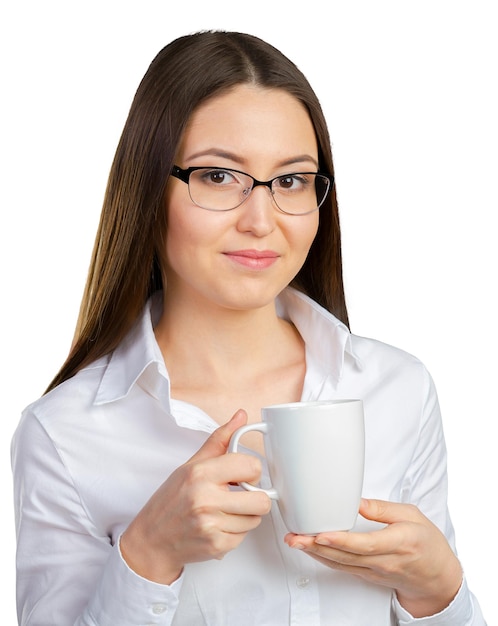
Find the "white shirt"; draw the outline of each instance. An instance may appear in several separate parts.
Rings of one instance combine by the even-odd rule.
[[[102,358],[25,409],[12,443],[18,546],[18,623],[35,626],[130,626],[141,625],[278,626],[287,624],[311,626],[380,626],[417,624],[421,626],[481,626],[485,624],[477,602],[464,582],[454,602],[439,615],[415,620],[401,608],[390,590],[329,569],[303,553],[289,548],[282,539],[287,532],[275,504],[260,526],[222,560],[188,564],[179,580],[167,587],[139,577],[126,565],[119,552],[119,536],[151,495],[173,470],[193,455],[218,424],[198,407],[171,398],[168,374],[152,328],[160,313],[160,297],[152,298],[138,323],[112,355]],[[293,322],[306,342],[306,373],[302,400],[360,397],[364,402],[366,426],[366,457],[363,496],[415,504],[442,530],[454,548],[454,535],[447,509],[446,452],[437,398],[430,375],[416,358],[384,344],[352,335],[342,323],[310,299],[289,288],[278,298],[278,314]],[[355,529],[361,531],[376,527],[359,516]],[[269,484],[266,469],[262,484]]]

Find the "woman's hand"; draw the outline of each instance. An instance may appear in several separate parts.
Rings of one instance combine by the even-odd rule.
[[[367,519],[387,523],[386,527],[380,530],[366,533],[344,532],[322,533],[314,537],[296,535],[290,533],[284,538],[289,547],[301,549],[329,567],[356,575],[370,582],[392,588],[396,591],[399,602],[414,618],[433,615],[447,607],[457,593],[462,581],[462,571],[458,560],[444,536],[435,525],[422,514],[416,506],[383,501],[362,499],[360,514]]]
[[[241,481],[256,482],[260,479],[261,463],[255,456],[240,454],[225,454],[233,432],[248,421],[246,413],[240,409],[229,422],[216,430],[194,456],[171,475],[152,496],[121,537],[121,552],[128,565],[137,573],[147,579],[164,584],[170,584],[179,577],[186,563],[221,558],[240,544],[248,531],[257,527],[261,521],[261,517],[270,511],[272,501],[262,492],[230,491],[229,484]]]

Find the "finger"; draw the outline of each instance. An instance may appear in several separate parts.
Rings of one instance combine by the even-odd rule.
[[[204,477],[218,485],[232,485],[242,482],[246,482],[254,484],[260,480],[262,468],[260,459],[253,455],[240,453],[233,453],[208,459],[197,465],[198,470],[200,473],[199,478]]]
[[[222,455],[226,453],[231,437],[236,430],[247,423],[247,414],[244,410],[239,409],[228,422],[215,430],[192,458],[188,462],[195,462]]]
[[[270,498],[263,492],[251,492],[241,491],[239,492],[231,492],[230,496],[225,499],[223,506],[223,512],[229,515],[239,515],[260,516],[268,514],[271,510],[272,502]]]
[[[343,563],[350,563],[352,555],[369,557],[395,553],[403,541],[404,534],[402,526],[389,526],[381,530],[363,533],[351,532],[340,532],[322,533],[312,538],[295,535],[286,537],[286,541],[290,547],[296,548],[317,554],[321,554],[327,558]]]
[[[350,562],[350,557],[345,555],[369,556],[369,557],[394,553],[402,540],[402,534],[395,529],[388,527],[386,529],[364,533],[335,533],[318,535],[315,539],[314,545],[310,548],[341,562]]]
[[[368,499],[362,498],[359,511],[364,518],[374,521],[390,524],[401,522],[419,522],[425,518],[418,508],[410,504],[405,504],[375,499]]]
[[[348,571],[352,573],[357,573],[355,568],[361,568],[368,565],[363,560],[368,557],[338,548],[338,549],[318,544],[313,537],[288,534],[284,539],[290,548],[301,550],[322,563],[333,569],[344,571]]]
[[[256,528],[261,524],[262,518],[261,516],[251,515],[226,515],[223,521],[221,532],[229,534],[244,534]]]
[[[382,529],[364,533],[346,532],[323,533],[317,536],[315,540],[316,544],[359,555],[382,555],[396,552],[405,540],[407,530],[415,525],[428,523],[427,518],[420,512],[418,508],[412,505],[373,499],[362,499],[360,507],[360,514],[367,519],[386,524]]]

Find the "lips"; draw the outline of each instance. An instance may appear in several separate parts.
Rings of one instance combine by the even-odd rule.
[[[245,267],[253,269],[266,269],[275,263],[280,256],[277,252],[270,250],[263,250],[250,249],[246,250],[238,250],[225,252],[224,254],[227,258],[236,263]]]

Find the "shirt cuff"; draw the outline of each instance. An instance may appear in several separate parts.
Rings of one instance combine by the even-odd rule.
[[[466,582],[465,577],[457,594],[451,603],[442,611],[432,616],[419,618],[415,618],[400,605],[395,594],[393,600],[395,612],[398,619],[399,626],[409,626],[413,625],[420,626],[454,626],[457,624],[463,626],[471,625],[473,623],[474,609],[471,595]]]
[[[82,622],[104,626],[132,626],[138,624],[168,626],[172,623],[179,601],[179,596],[183,580],[183,575],[170,585],[162,585],[146,579],[134,572],[124,560],[121,554],[118,541],[112,550],[99,585],[85,612],[87,621]]]

